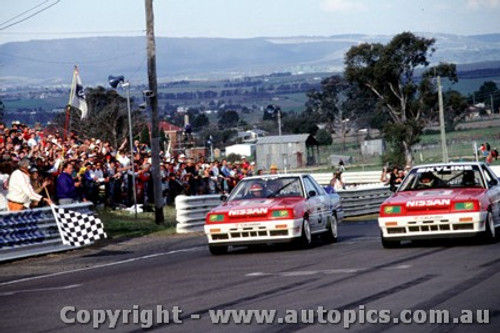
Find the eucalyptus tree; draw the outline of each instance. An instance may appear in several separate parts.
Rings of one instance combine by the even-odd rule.
[[[380,43],[364,43],[353,47],[346,53],[345,62],[345,77],[350,83],[358,84],[360,88],[371,92],[376,99],[376,106],[379,110],[387,115],[387,123],[383,129],[384,137],[400,152],[402,157],[407,164],[413,164],[412,146],[419,142],[423,129],[427,123],[438,117],[436,80],[437,76],[447,77],[453,82],[457,82],[456,66],[445,62],[431,68],[429,59],[435,51],[435,39],[419,37],[409,32],[405,32],[395,36],[386,46]]]

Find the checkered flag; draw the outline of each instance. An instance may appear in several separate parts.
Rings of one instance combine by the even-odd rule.
[[[54,205],[51,205],[62,240],[63,244],[79,247],[91,244],[95,241],[102,238],[108,238],[103,228],[103,225],[100,219],[97,217],[61,208]]]

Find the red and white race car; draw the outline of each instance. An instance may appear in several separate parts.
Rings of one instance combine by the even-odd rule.
[[[382,245],[387,248],[398,247],[401,240],[408,240],[453,237],[467,237],[479,235],[486,241],[493,241],[495,237],[495,228],[500,226],[500,187],[499,180],[493,171],[483,163],[455,163],[424,165],[414,167],[405,178],[396,192],[381,205],[378,221],[381,232]]]
[[[314,234],[324,233],[329,241],[333,242],[337,241],[337,223],[342,220],[343,214],[338,193],[328,193],[309,175],[291,174],[249,177],[242,179],[233,190],[228,198],[222,198],[225,202],[213,209],[207,214],[204,229],[208,239],[210,253],[215,254],[225,254],[230,246],[275,243],[296,240],[304,247],[310,246]]]

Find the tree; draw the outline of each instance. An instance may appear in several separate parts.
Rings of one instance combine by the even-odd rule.
[[[491,95],[497,92],[498,88],[495,82],[493,81],[487,81],[482,84],[477,92],[475,92],[476,100],[480,102],[489,101]]]
[[[300,134],[304,133],[308,133],[314,135],[318,132],[317,122],[315,118],[311,116],[308,116],[305,112],[299,115],[290,115],[283,119],[283,131],[286,133]],[[268,131],[272,131],[272,130],[276,131],[276,126],[274,121]]]
[[[444,104],[446,107],[444,111],[445,121],[445,130],[450,131],[455,130],[457,125],[465,119],[469,105],[466,98],[461,94],[457,91],[452,90],[446,92],[443,94]]]
[[[145,123],[140,133],[140,142],[145,144],[149,147],[151,146],[150,137],[150,132],[148,127]]]
[[[475,102],[481,102],[486,104],[490,106],[492,113],[497,113],[499,109],[500,103],[500,95],[499,90],[495,82],[491,81],[485,81],[481,86],[478,91],[474,92],[474,96]],[[491,103],[493,103],[493,107],[491,109]]]
[[[218,115],[219,121],[218,119],[218,124],[220,129],[224,129],[236,127],[239,121],[239,116],[237,112],[232,110],[228,110],[230,111],[219,111]]]
[[[128,117],[127,100],[123,97],[113,90],[107,90],[100,86],[96,88],[90,88],[86,89],[86,100],[88,105],[89,113],[88,117],[82,120],[78,111],[72,107],[71,112],[71,131],[77,133],[80,138],[99,138],[102,140],[109,140],[112,145],[116,147],[122,142],[123,138],[128,138]],[[135,105],[131,99],[131,104],[132,132],[137,134],[145,122],[141,112],[134,108]],[[54,118],[54,122],[58,125],[60,129],[64,129],[65,119],[65,114],[63,113]]]
[[[316,134],[316,139],[319,145],[331,145],[333,141],[330,132],[324,129],[319,129]]]
[[[359,85],[360,89],[368,90],[376,97],[378,109],[388,115],[388,121],[384,128],[383,135],[390,142],[394,142],[395,137],[402,141],[393,148],[398,149],[407,164],[413,164],[412,146],[419,142],[425,123],[425,119],[435,119],[437,114],[435,106],[437,102],[436,88],[432,78],[439,75],[456,82],[456,69],[455,65],[443,63],[424,72],[420,81],[415,78],[415,70],[420,69],[426,69],[429,65],[428,57],[432,55],[434,51],[435,38],[428,39],[416,36],[409,32],[405,32],[395,36],[386,46],[379,43],[370,44],[366,43],[353,47],[346,53],[345,68],[345,75],[348,81]]]
[[[343,117],[338,115],[341,112],[340,105],[343,99],[343,93],[348,87],[346,80],[339,76],[331,76],[321,81],[321,91],[312,90],[307,93],[308,100],[306,101],[306,105],[305,113],[316,120],[316,123],[326,123],[326,127],[330,132],[334,132],[334,123],[336,119]]]
[[[205,115],[207,114],[202,113],[194,117],[194,118],[191,123],[194,130],[197,131],[202,128],[208,126],[210,123],[209,118]]]

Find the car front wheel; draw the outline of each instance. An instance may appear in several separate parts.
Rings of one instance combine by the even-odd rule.
[[[496,232],[492,214],[489,212],[487,215],[485,222],[485,230],[481,236],[482,239],[484,243],[491,244],[489,243],[494,243],[496,239]]]
[[[299,245],[303,248],[307,248],[311,246],[312,244],[312,235],[309,220],[304,218],[302,228],[302,232],[299,241]]]
[[[221,255],[226,254],[228,250],[228,246],[217,246],[209,245],[209,250],[212,255]]]
[[[327,226],[326,238],[325,238],[328,243],[333,243],[337,242],[338,238],[338,228],[337,230],[338,223],[337,219],[335,215],[336,214],[332,214],[330,223],[328,227]]]
[[[384,237],[382,231],[381,232],[381,239],[382,245],[383,247],[388,249],[395,248],[399,247],[401,243],[400,241],[392,240],[390,240]]]

